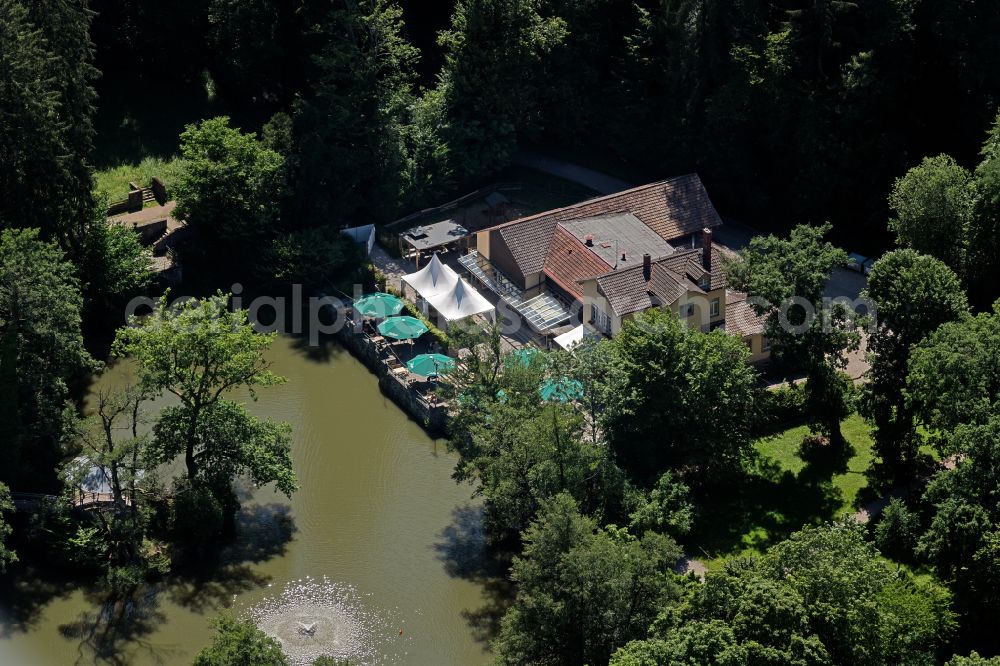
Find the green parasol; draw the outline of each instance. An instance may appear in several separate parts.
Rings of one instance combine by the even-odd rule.
[[[378,330],[383,336],[398,340],[411,340],[419,337],[430,330],[425,324],[416,318],[408,316],[396,316],[386,319],[378,325]]]
[[[385,318],[399,313],[403,307],[403,301],[399,298],[393,295],[379,292],[364,297],[355,302],[354,306],[360,314],[366,317],[381,318]]]
[[[509,353],[506,359],[508,365],[519,365],[523,367],[527,367],[530,366],[532,360],[539,352],[538,348],[531,346],[525,346]]]
[[[546,379],[540,386],[539,392],[543,401],[556,401],[565,403],[573,400],[577,400],[583,397],[584,391],[583,385],[579,381],[565,377]]]
[[[406,363],[407,369],[413,374],[426,377],[435,376],[449,371],[455,367],[455,360],[442,354],[428,354],[419,354]]]

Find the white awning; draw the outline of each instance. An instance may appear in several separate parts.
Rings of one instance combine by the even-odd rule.
[[[555,343],[564,349],[569,350],[573,348],[576,345],[583,341],[584,337],[584,326],[581,325],[565,333],[554,338]]]
[[[479,314],[490,314],[491,320],[494,309],[493,304],[483,296],[464,279],[459,279],[450,291],[426,299],[431,306],[443,317],[448,321],[456,321]]]
[[[429,300],[438,295],[450,292],[454,289],[460,278],[454,270],[441,262],[436,253],[427,264],[417,272],[402,276],[401,282],[409,285],[419,295],[425,299]]]

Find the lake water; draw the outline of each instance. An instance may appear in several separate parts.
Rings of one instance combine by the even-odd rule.
[[[206,581],[174,580],[158,587],[150,599],[151,616],[148,626],[110,637],[104,628],[96,638],[88,628],[100,605],[84,590],[48,590],[45,602],[27,614],[18,595],[0,601],[3,622],[0,643],[0,664],[14,666],[89,664],[97,662],[90,644],[96,640],[113,641],[114,659],[109,663],[187,665],[212,634],[207,621],[226,605],[244,613],[275,602],[288,585],[312,577],[312,585],[347,590],[358,614],[372,620],[366,630],[377,645],[378,663],[471,665],[489,661],[476,632],[491,617],[487,587],[470,575],[480,546],[478,530],[479,504],[470,499],[470,486],[456,484],[450,477],[456,459],[441,442],[432,439],[380,393],[375,377],[340,347],[303,351],[291,339],[281,338],[269,353],[273,370],[289,379],[286,384],[260,391],[252,412],[294,424],[293,458],[301,489],[289,501],[269,488],[247,493],[239,543],[230,550],[228,563]],[[128,381],[131,367],[122,363],[99,378],[95,386],[111,387]]]

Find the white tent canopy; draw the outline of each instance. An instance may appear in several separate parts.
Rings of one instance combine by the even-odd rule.
[[[436,253],[425,267],[414,273],[402,276],[401,283],[407,284],[419,295],[428,301],[434,297],[452,291],[460,279],[459,275],[450,267],[442,263]]]
[[[429,304],[446,320],[450,322],[456,321],[480,314],[488,314],[489,318],[493,319],[494,306],[464,279],[459,278],[451,290],[426,299]]]
[[[565,333],[554,338],[554,342],[562,348],[566,350],[569,350],[584,340],[584,326],[580,325]]]

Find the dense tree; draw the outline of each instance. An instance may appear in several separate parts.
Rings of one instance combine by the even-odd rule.
[[[1000,605],[1000,528],[1000,417],[995,415],[984,425],[960,425],[950,437],[949,449],[959,456],[954,469],[943,471],[934,478],[924,495],[924,500],[931,508],[932,517],[928,529],[920,538],[918,550],[934,567],[939,576],[953,585],[959,600],[971,620],[968,629],[991,631],[991,621]]]
[[[708,334],[684,326],[672,312],[649,311],[626,323],[613,343],[617,361],[610,378],[609,403],[603,421],[607,437],[619,459],[639,480],[654,481],[665,468],[686,469],[704,477],[720,477],[740,469],[751,450],[750,428],[756,372],[747,364],[748,350],[739,339],[719,331]]]
[[[598,530],[594,520],[581,515],[575,502],[565,493],[544,502],[538,518],[524,533],[524,551],[512,565],[512,577],[518,584],[517,598],[503,618],[500,632],[493,646],[500,664],[605,664],[614,650],[632,639],[643,636],[657,612],[679,595],[671,568],[682,553],[669,538],[651,532],[638,540],[623,530],[611,526]]]
[[[261,258],[259,269],[265,281],[286,285],[301,284],[307,290],[321,290],[342,279],[353,269],[362,265],[364,247],[332,226],[324,226],[289,232],[274,239]]]
[[[315,226],[341,222],[384,220],[396,212],[403,196],[403,177],[408,164],[403,132],[407,111],[413,100],[413,80],[417,51],[404,39],[401,12],[394,0],[367,0],[335,2],[322,31],[328,38],[317,59],[318,70],[313,90],[296,105],[294,120],[294,180],[299,212],[305,223]]]
[[[107,224],[102,216],[88,225],[79,267],[88,314],[106,314],[122,307],[129,297],[142,293],[152,282],[152,252],[142,245],[138,235],[127,226]]]
[[[12,528],[7,523],[5,513],[12,511],[14,508],[8,487],[4,484],[0,482],[0,573],[4,572],[8,564],[17,561],[17,554],[7,546],[5,542],[7,537],[11,534]]]
[[[208,39],[212,47],[217,65],[215,78],[223,88],[239,98],[259,102],[283,100],[288,95],[283,89],[286,79],[284,70],[287,66],[283,31],[286,27],[283,4],[271,0],[211,0],[207,9]]]
[[[940,450],[948,456],[953,452],[948,438],[933,437],[950,432],[962,425],[985,423],[1000,407],[1000,347],[1000,303],[996,303],[993,313],[982,313],[976,316],[944,324],[912,349],[907,387],[907,398],[919,421],[927,426]]]
[[[554,374],[567,377],[579,382],[583,394],[577,401],[584,414],[588,435],[594,443],[601,440],[600,422],[609,402],[611,387],[609,380],[615,364],[615,348],[613,343],[606,339],[596,340],[586,339],[574,346],[572,353],[553,353],[549,355],[549,365]]]
[[[998,113],[981,151],[982,159],[975,172],[974,188],[974,199],[967,257],[967,276],[974,301],[981,306],[987,305],[1000,296],[1000,289],[995,278],[1000,271],[1000,113]]]
[[[283,653],[279,642],[268,636],[249,621],[241,620],[230,614],[224,614],[212,622],[216,631],[211,645],[202,649],[194,659],[193,666],[287,666],[289,662]]]
[[[693,526],[695,509],[691,501],[689,489],[671,470],[661,475],[659,479],[644,500],[630,516],[630,530],[636,534],[643,534],[648,531],[653,531],[679,539],[688,533]]]
[[[726,269],[732,287],[747,292],[757,314],[766,318],[764,334],[772,343],[772,353],[778,362],[793,369],[804,370],[806,377],[806,404],[812,427],[837,443],[842,443],[840,421],[849,413],[847,392],[848,386],[840,372],[847,364],[846,353],[858,348],[860,337],[855,326],[854,313],[845,304],[824,302],[825,287],[833,269],[846,263],[847,253],[822,239],[830,230],[830,224],[817,227],[796,226],[786,238],[757,236],[736,260],[728,264]]]
[[[651,666],[655,664],[793,664],[805,666],[853,663],[875,665],[933,663],[936,650],[947,640],[955,625],[948,592],[934,583],[913,580],[890,569],[863,538],[863,527],[850,520],[814,528],[807,528],[773,547],[760,559],[740,559],[729,562],[724,572],[712,573],[681,606],[660,614],[649,639],[631,644],[618,652],[611,662],[617,666]]]
[[[874,534],[876,544],[882,553],[898,561],[912,561],[917,538],[919,534],[919,516],[910,510],[904,502],[898,498],[892,498],[883,510],[875,527]]]
[[[231,517],[237,503],[230,486],[237,476],[246,475],[259,485],[275,482],[277,488],[288,496],[297,488],[290,458],[290,429],[288,424],[259,419],[250,414],[244,405],[225,398],[234,389],[246,389],[253,397],[255,389],[277,385],[285,380],[271,372],[263,355],[275,337],[255,332],[244,310],[229,311],[227,296],[221,293],[203,300],[189,300],[171,307],[164,298],[150,316],[119,331],[114,347],[115,354],[135,358],[142,389],[152,394],[167,392],[177,397],[181,404],[163,408],[154,426],[153,454],[163,463],[182,456],[186,472],[187,487],[208,485]]]
[[[497,375],[496,388],[468,387],[462,389],[458,422],[453,425],[453,442],[461,455],[455,474],[457,479],[477,483],[477,493],[486,498],[486,525],[494,535],[511,535],[523,530],[535,516],[541,502],[559,493],[569,493],[586,512],[610,518],[619,513],[624,493],[624,478],[603,444],[588,439],[584,433],[584,419],[573,406],[556,401],[541,403],[539,389],[545,375],[546,354],[540,353],[525,363],[514,356],[507,357],[501,374]],[[479,377],[480,381],[487,382],[489,377]]]
[[[184,160],[182,176],[174,188],[179,214],[197,229],[217,248],[226,248],[228,257],[236,250],[237,256],[248,257],[259,251],[259,245],[277,234],[279,218],[278,206],[284,186],[284,161],[281,155],[264,147],[253,134],[246,134],[230,126],[228,117],[217,117],[186,128],[181,135],[181,153]]]
[[[0,71],[0,226],[41,228],[46,237],[58,239],[64,249],[76,255],[93,208],[92,179],[88,162],[93,142],[92,118],[96,97],[92,84],[97,74],[92,64],[92,46],[89,35],[92,13],[84,0],[41,0],[30,2],[2,0],[0,12],[4,19],[0,28],[0,60],[4,65]]]
[[[44,476],[53,466],[60,454],[59,443],[64,431],[62,413],[69,395],[67,383],[93,367],[93,362],[84,347],[80,331],[82,300],[74,268],[56,244],[41,240],[37,230],[5,230],[0,233],[0,394],[0,411],[3,415],[0,478],[17,489],[38,484],[26,489],[34,491],[50,481]]]
[[[977,652],[972,652],[968,657],[956,656],[947,662],[947,666],[1000,666],[1000,657],[985,658],[980,656]]]
[[[440,129],[442,138],[448,149],[448,168],[461,181],[474,179],[506,166],[520,136],[538,128],[542,90],[549,81],[543,74],[545,57],[561,44],[566,34],[565,22],[559,17],[543,16],[540,11],[541,0],[458,0],[449,30],[442,32],[439,39],[445,50],[445,62],[438,85],[445,123]]]
[[[919,442],[912,412],[905,398],[904,391],[909,370],[910,348],[945,323],[967,315],[968,307],[963,287],[954,272],[938,259],[907,249],[890,252],[876,262],[869,276],[868,285],[863,295],[875,304],[873,328],[868,341],[869,358],[871,367],[861,403],[861,410],[874,426],[873,435],[885,478],[894,481],[903,481],[913,473]]]
[[[964,275],[972,205],[971,174],[946,154],[931,158],[925,158],[921,164],[911,169],[894,184],[889,199],[890,205],[895,215],[889,222],[890,229],[895,233],[899,245],[940,259],[959,275]]]

